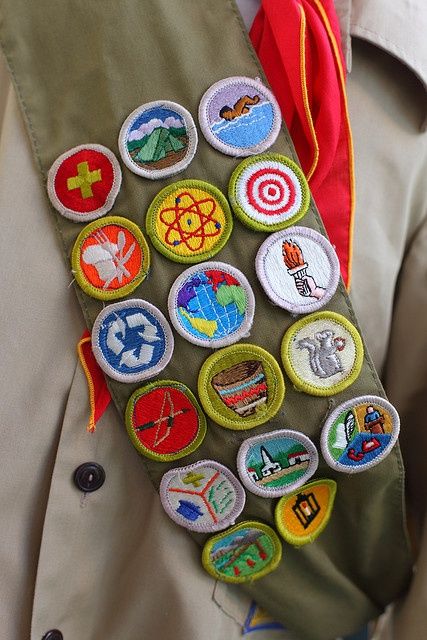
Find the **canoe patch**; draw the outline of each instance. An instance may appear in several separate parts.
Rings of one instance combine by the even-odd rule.
[[[121,129],[119,137],[119,148],[123,161],[130,170],[139,175],[151,179],[158,179],[177,174],[185,169],[194,157],[197,146],[197,131],[191,114],[179,104],[168,101],[154,101],[143,105],[134,110],[125,121]]]
[[[275,513],[276,526],[284,539],[294,546],[300,546],[314,541],[324,529],[329,521],[335,497],[337,485],[335,481],[327,479],[320,479],[307,484],[290,495],[282,497],[276,506]]]
[[[299,432],[285,429],[259,435],[245,440],[239,448],[237,459],[238,472],[244,486],[251,492],[264,497],[279,497],[303,485],[316,471],[318,464],[318,454],[315,446],[308,437]]]
[[[218,580],[233,583],[249,582],[262,577],[275,569],[280,562],[282,553],[282,545],[275,531],[269,526],[257,521],[245,521],[233,527],[228,530],[209,539],[204,547],[202,555],[202,563],[208,573]]]
[[[264,154],[243,160],[236,168],[231,177],[229,185],[229,198],[233,211],[245,225],[255,230],[271,232],[283,229],[291,225],[304,216],[308,209],[310,198],[309,188],[303,173],[296,163],[284,156],[277,154]]]
[[[230,429],[243,430],[255,427],[268,421],[278,412],[284,399],[285,387],[282,373],[278,364],[272,355],[260,347],[252,344],[240,343],[220,350],[209,356],[202,366],[199,374],[198,387],[200,400],[205,411],[217,424]]]
[[[322,431],[321,440],[322,453],[326,461],[332,468],[345,473],[354,473],[361,472],[381,462],[391,451],[398,437],[400,428],[400,421],[396,409],[386,400],[378,396],[360,396],[339,405],[328,417]]]
[[[152,202],[147,213],[146,225],[148,234],[157,250],[173,261],[184,263],[198,263],[210,258],[221,250],[226,243],[231,233],[233,224],[231,212],[225,196],[214,186],[199,180],[183,180],[172,184],[162,189]]]
[[[250,284],[241,272],[230,265],[220,262],[206,262],[187,269],[178,277],[172,286],[169,296],[168,305],[171,322],[177,332],[189,341],[200,346],[215,348],[222,347],[238,341],[241,337],[247,337],[252,324],[255,306],[255,300]]]
[[[324,311],[312,314],[303,318],[292,325],[285,334],[282,343],[282,358],[285,370],[287,374],[296,387],[309,394],[319,396],[328,396],[342,391],[353,383],[359,375],[363,361],[363,344],[359,334],[354,326],[343,316],[334,312]]]
[[[202,97],[199,108],[199,119],[200,127],[207,141],[215,148],[225,154],[233,156],[247,156],[264,151],[272,145],[277,138],[281,125],[281,115],[279,106],[272,92],[258,80],[246,77],[230,77],[213,84]]]
[[[113,206],[121,185],[122,176],[120,166],[114,154],[106,147],[96,144],[85,144],[73,148],[59,156],[52,165],[48,173],[47,182],[47,189],[50,200],[55,209],[65,217],[75,222],[85,222],[94,220],[106,214]]]
[[[273,303],[295,314],[308,313],[315,311],[327,304],[334,294],[338,285],[340,273],[338,259],[332,246],[326,238],[312,229],[296,226],[288,230],[278,232],[269,236],[260,247],[256,259],[256,269],[258,278],[267,295]]]
[[[203,460],[190,465],[170,470],[163,476],[160,486],[160,496],[162,504],[167,514],[178,524],[190,530],[206,533],[222,530],[233,524],[244,508],[245,500],[245,492],[240,483],[230,470],[219,463],[211,460]]]
[[[103,309],[97,317],[92,330],[92,347],[96,360],[105,373],[114,379],[123,382],[138,382],[155,376],[168,364],[173,352],[174,343],[172,331],[167,321],[161,312],[153,305],[143,300],[137,299],[131,299],[121,302],[112,304]]]

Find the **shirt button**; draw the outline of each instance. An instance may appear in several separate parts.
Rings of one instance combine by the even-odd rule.
[[[63,640],[63,635],[59,630],[55,629],[49,631],[43,636],[42,640]]]
[[[74,482],[78,489],[84,492],[92,492],[97,490],[104,484],[105,478],[105,472],[102,466],[94,462],[86,462],[77,468],[74,473]],[[57,640],[54,636],[51,640]]]

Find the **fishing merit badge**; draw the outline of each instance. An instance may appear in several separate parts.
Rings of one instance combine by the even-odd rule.
[[[143,105],[134,110],[124,122],[119,135],[119,148],[123,161],[130,170],[138,175],[151,179],[158,179],[173,175],[182,171],[188,166],[195,154],[197,146],[197,131],[191,114],[179,104],[168,101],[155,101]]]
[[[92,331],[92,350],[99,365],[107,375],[116,380],[123,382],[137,382],[155,376],[166,367],[172,356],[174,345],[172,330],[162,313],[153,305],[143,300],[137,299],[132,299],[112,304],[104,308],[96,318]]]
[[[172,469],[163,476],[160,486],[160,499],[167,514],[178,524],[192,531],[203,532],[212,532],[224,529],[234,522],[243,510],[245,502],[245,492],[240,483],[230,470],[219,463],[211,460],[203,460],[184,467]]]
[[[250,285],[243,273],[230,265],[220,262],[206,262],[186,269],[176,280],[170,291],[168,303],[170,319],[177,332],[189,341],[200,346],[215,348],[222,347],[238,341],[241,337],[248,336],[252,324],[255,307],[255,299]]]
[[[328,417],[322,431],[321,440],[322,453],[326,461],[333,469],[346,473],[355,473],[363,471],[381,462],[391,451],[399,435],[400,421],[396,410],[386,399],[376,396],[360,396],[339,405]]]
[[[122,176],[120,166],[114,154],[107,148],[101,145],[93,144],[86,144],[70,149],[55,160],[48,173],[47,182],[48,195],[54,208],[65,217],[75,222],[85,222],[94,220],[106,214],[113,206],[121,185]]]
[[[296,226],[288,230],[278,232],[269,236],[260,247],[256,259],[256,270],[258,278],[267,295],[273,303],[295,314],[308,313],[316,311],[327,303],[333,296],[338,285],[340,273],[338,258],[332,246],[326,238],[312,229]]]
[[[272,92],[263,85],[260,80],[243,77],[230,77],[214,84],[204,93],[199,106],[199,121],[200,127],[207,141],[215,148],[225,154],[233,156],[247,156],[264,151],[272,145],[278,136],[281,125],[281,114],[279,106]]]
[[[128,401],[126,412],[126,424],[129,436],[136,449],[144,455],[152,459],[162,461],[172,461],[181,458],[197,449],[205,437],[206,431],[206,419],[195,397],[187,386],[177,381],[164,380],[149,384],[135,391]]]
[[[93,222],[86,226],[78,236],[72,251],[71,259],[73,273],[78,284],[87,294],[99,299],[106,300],[120,298],[132,292],[145,278],[148,271],[150,260],[149,248],[145,239],[138,226],[123,217],[110,216]]]

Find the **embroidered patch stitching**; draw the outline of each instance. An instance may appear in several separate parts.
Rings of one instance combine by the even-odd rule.
[[[287,310],[291,313],[308,313],[316,311],[329,302],[335,293],[339,282],[340,275],[339,262],[333,247],[326,238],[319,233],[311,229],[303,227],[292,227],[294,228],[273,234],[264,241],[257,254],[255,263],[257,276],[265,292],[273,303]],[[288,293],[285,289],[287,283]],[[302,244],[307,239],[308,243]]]
[[[257,495],[269,498],[279,497],[291,493],[306,482],[317,470],[318,462],[318,452],[312,441],[304,434],[294,430],[285,429],[263,434],[246,439],[239,448],[237,459],[238,473],[243,484],[248,490]],[[296,478],[287,484],[281,484],[282,479],[286,480],[291,475]],[[255,453],[258,443],[260,448],[259,452]]]
[[[271,91],[257,79],[240,76],[235,76],[218,81],[209,88],[202,97],[199,107],[199,123],[203,134],[208,142],[215,148],[225,154],[233,156],[246,156],[264,151],[272,145],[280,132],[281,124],[281,114],[279,105]],[[247,88],[234,95],[236,87],[243,85]],[[249,140],[249,133],[257,130],[257,136]],[[223,100],[231,100],[231,106],[223,104]],[[213,114],[220,119],[212,121]],[[249,95],[248,91],[256,94]],[[225,96],[221,101],[220,95]],[[247,120],[242,122],[242,117]],[[253,126],[248,129],[248,124]],[[241,144],[238,143],[239,135]]]
[[[215,186],[200,180],[183,180],[167,186],[158,193],[149,207],[146,218],[146,226],[147,232],[153,244],[158,251],[171,260],[182,263],[198,263],[214,256],[225,246],[231,234],[233,223],[231,211],[225,196]],[[206,243],[209,247],[204,250]]]
[[[169,293],[168,306],[171,322],[177,332],[190,342],[203,347],[218,348],[232,344],[249,335],[255,310],[255,299],[251,286],[242,272],[228,264],[220,262],[205,262],[186,269],[175,281]]]
[[[103,309],[96,318],[92,331],[92,348],[96,359],[101,368],[112,378],[121,382],[138,382],[153,377],[166,367],[172,357],[174,345],[174,340],[171,328],[161,311],[149,302],[139,299],[131,299],[112,304]],[[117,367],[113,366],[104,354],[104,350],[108,352],[111,361],[117,360]],[[126,314],[127,309],[131,312]]]
[[[159,489],[161,502],[166,512],[173,521],[189,530],[203,533],[219,531],[225,529],[231,524],[233,524],[244,508],[246,497],[244,490],[239,481],[228,468],[213,460],[202,460],[190,465],[170,470],[162,478]],[[176,494],[179,507],[171,499],[171,493]],[[186,484],[185,488],[181,486],[170,486],[175,478],[175,484]],[[213,472],[206,482],[206,469]],[[178,499],[179,495],[183,499]]]
[[[250,520],[242,522],[222,533],[208,539],[203,549],[202,556],[202,563],[207,572],[216,579],[227,582],[234,583],[251,582],[262,577],[275,569],[281,561],[282,553],[282,546],[279,538],[272,528],[260,522]],[[233,536],[242,530],[243,536]],[[221,549],[220,542],[225,539],[225,544]],[[232,544],[234,537],[240,542]],[[230,573],[223,572],[230,567]],[[256,569],[258,562],[261,566],[258,570]],[[215,564],[220,565],[220,570]],[[213,557],[211,551],[215,552]],[[227,558],[230,553],[231,557]]]
[[[191,162],[196,152],[198,140],[197,130],[193,119],[188,110],[175,102],[158,100],[144,104],[135,109],[126,119],[121,128],[118,141],[121,157],[128,168],[136,174],[152,180],[159,179],[182,172]]]
[[[231,176],[228,191],[230,203],[234,212],[243,224],[252,229],[269,232],[281,230],[293,224],[305,215],[310,203],[310,191],[303,172],[297,164],[287,157],[279,154],[269,153],[245,159],[236,167]]]
[[[329,311],[321,311],[307,316],[296,322],[288,329],[284,335],[281,348],[282,360],[286,373],[297,389],[316,396],[328,396],[341,392],[349,386],[357,379],[363,363],[364,351],[362,340],[355,327],[343,315]],[[350,336],[354,351],[351,367],[343,379],[334,384],[318,386],[303,378],[301,373],[295,369],[291,349],[295,337],[304,327],[320,320],[324,320],[340,327]],[[311,371],[320,380],[327,380],[334,375],[345,372],[339,355],[348,345],[342,336],[335,336],[335,332],[330,328],[315,333],[314,339],[309,337],[299,340],[296,349],[307,350],[307,371]]]
[[[343,403],[334,409],[328,417],[322,430],[321,439],[321,448],[323,456],[328,465],[338,471],[350,474],[362,472],[376,465],[389,455],[398,438],[400,429],[400,420],[397,412],[393,405],[383,398],[375,395],[365,395],[356,397]],[[346,412],[343,422],[337,423],[338,419]],[[332,456],[331,449],[335,449],[337,457]],[[334,428],[335,443],[331,436]],[[364,412],[362,426],[362,412]]]
[[[107,300],[120,298],[134,291],[149,273],[150,255],[148,244],[138,226],[129,220],[118,216],[110,216],[104,219],[92,222],[83,229],[77,238],[72,251],[71,260],[73,274],[77,282],[84,292],[98,299]],[[117,234],[115,239],[106,232],[105,227],[117,227]],[[102,286],[96,286],[90,282],[90,278],[104,282]],[[132,274],[129,269],[136,266],[136,273]],[[113,288],[109,288],[116,281],[118,285]],[[124,278],[126,284],[121,284]],[[93,238],[94,242],[89,243]]]
[[[196,450],[200,445],[205,437],[207,428],[206,419],[197,400],[189,388],[181,382],[170,380],[162,380],[144,386],[133,393],[128,401],[125,414],[126,427],[130,438],[136,449],[142,454],[151,459],[161,461],[171,461],[179,459]],[[135,412],[142,398],[144,401],[144,414],[150,414],[151,409],[155,411],[155,415],[147,416],[142,424],[136,424]],[[150,446],[138,436],[137,432],[141,434],[149,434],[150,440]],[[177,392],[184,397],[186,401],[177,406]],[[157,395],[156,391],[163,392],[163,398],[155,398],[150,401],[150,396]],[[162,449],[169,449],[169,453],[161,453]],[[194,415],[196,419],[194,424]]]
[[[99,144],[84,144],[73,148],[65,152],[56,159],[48,171],[47,182],[47,190],[49,198],[54,208],[63,216],[75,222],[86,222],[94,220],[108,213],[112,208],[121,186],[122,174],[119,162],[111,150]],[[68,159],[84,151],[95,152],[107,159],[110,174],[111,186],[107,195],[97,190],[96,200],[93,204],[96,208],[81,212],[63,203],[57,193],[56,181],[59,173]],[[80,188],[81,198],[86,199],[89,206],[89,199],[95,197],[93,190],[96,184],[103,181],[103,169],[91,169],[87,159],[76,166],[77,175],[69,176],[65,184],[68,191],[73,192]],[[62,177],[65,181],[66,175]]]
[[[247,635],[253,632],[264,630],[285,630],[285,627],[281,623],[277,622],[263,610],[259,607],[255,601],[252,601],[246,618],[244,624],[242,635]]]
[[[208,416],[218,424],[226,428],[237,430],[246,430],[260,425],[268,421],[280,410],[285,394],[285,385],[282,372],[277,362],[271,354],[257,345],[243,343],[221,349],[207,358],[200,369],[198,381],[198,391],[201,403]],[[243,356],[242,360],[237,360],[224,369],[212,374],[218,362],[233,358],[236,356]],[[215,377],[224,372],[232,379],[214,381]],[[215,404],[223,410],[225,415],[221,414]]]

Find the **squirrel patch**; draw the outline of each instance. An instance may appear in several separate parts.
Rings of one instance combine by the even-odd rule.
[[[314,339],[308,337],[298,341],[298,349],[307,349],[309,353],[309,362],[311,369],[315,375],[322,379],[330,377],[343,371],[343,366],[338,354],[338,352],[343,350],[345,346],[345,341],[343,338],[335,337],[335,333],[332,330],[326,329],[315,334]]]

